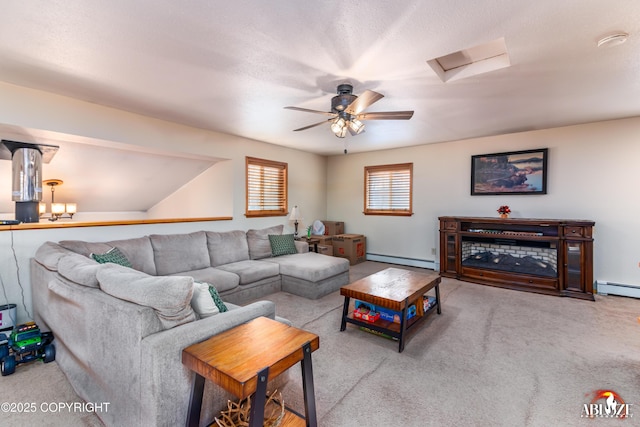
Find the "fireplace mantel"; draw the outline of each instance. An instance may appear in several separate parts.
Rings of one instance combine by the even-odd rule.
[[[448,216],[440,218],[440,272],[442,276],[482,284],[558,296],[565,296],[593,300],[593,243],[592,230],[595,223],[588,220],[463,217]]]

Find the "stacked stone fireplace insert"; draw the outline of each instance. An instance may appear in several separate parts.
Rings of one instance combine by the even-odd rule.
[[[548,219],[511,219],[468,217],[440,217],[440,272],[442,276],[483,284],[559,296],[566,296],[593,300],[593,240],[592,235],[593,221]]]

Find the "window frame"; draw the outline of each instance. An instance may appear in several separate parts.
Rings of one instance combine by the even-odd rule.
[[[393,164],[370,166],[364,166],[364,209],[363,214],[368,215],[406,216],[413,216],[413,163],[403,163],[399,164]],[[408,170],[409,176],[409,209],[373,209],[368,207],[369,194],[370,190],[369,185],[369,177],[370,173],[403,171]]]
[[[269,160],[246,156],[245,159],[245,217],[252,217],[285,216],[288,214],[288,163]],[[263,167],[280,170],[282,175],[281,179],[282,183],[282,187],[277,190],[280,192],[279,209],[271,209],[249,210],[249,205],[252,182],[250,178],[250,168],[253,166]],[[264,181],[255,184],[264,187]],[[260,189],[263,193],[264,188]]]

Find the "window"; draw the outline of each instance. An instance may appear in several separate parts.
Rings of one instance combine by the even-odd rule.
[[[412,175],[413,163],[372,166],[365,167],[365,200],[364,215],[388,215],[409,216],[413,214],[412,209]]]
[[[246,157],[246,217],[271,216],[279,216],[287,214],[287,174],[288,164],[284,163],[250,157]]]

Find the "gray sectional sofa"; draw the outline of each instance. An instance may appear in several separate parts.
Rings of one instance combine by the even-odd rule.
[[[183,348],[259,316],[276,318],[274,303],[267,301],[251,302],[271,293],[282,290],[313,299],[337,290],[349,281],[349,264],[347,260],[309,252],[307,243],[295,242],[296,253],[273,257],[268,235],[281,235],[283,226],[259,230],[219,232],[201,231],[187,234],[157,235],[101,243],[77,241],[46,242],[38,250],[31,264],[32,294],[35,319],[43,329],[53,331],[57,352],[56,360],[79,396],[89,402],[110,402],[109,410],[98,415],[106,425],[170,426],[183,424],[186,420],[193,375],[180,361]],[[208,283],[217,289],[229,311],[206,317],[192,308],[198,286],[193,280]],[[201,425],[205,425],[234,397],[207,381],[205,388]],[[106,253],[116,247],[126,258],[133,268],[109,263],[100,265],[89,255]]]

